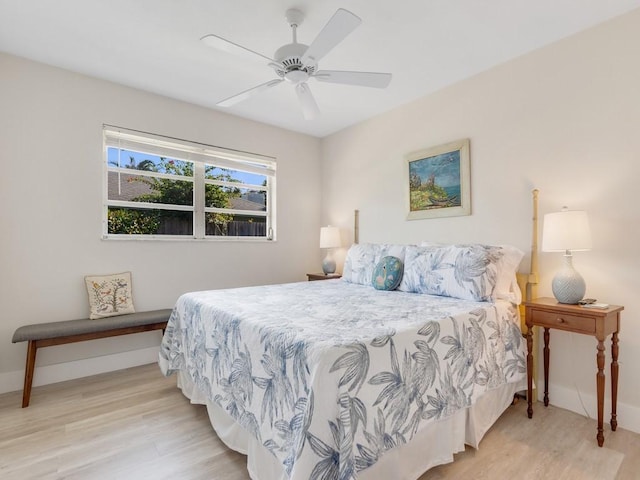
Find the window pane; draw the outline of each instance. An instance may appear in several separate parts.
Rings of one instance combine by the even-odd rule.
[[[210,165],[205,165],[205,178],[208,179],[218,180],[230,182],[238,182],[253,185],[267,186],[266,185],[267,176],[262,175],[217,167]]]
[[[266,217],[237,215],[217,213],[206,213],[206,235],[217,236],[238,236],[261,237],[265,237],[267,233],[266,230]]]
[[[109,166],[125,168],[129,169],[187,176],[193,176],[193,164],[190,162],[139,152],[109,147],[107,150],[107,161]]]
[[[138,202],[142,202],[161,203],[173,205],[193,205],[193,182],[178,180],[174,180],[109,171],[108,174],[108,199]]]
[[[275,200],[275,183],[276,165],[274,159],[192,142],[105,125],[103,130],[107,188],[102,187],[105,197],[103,215],[108,215],[108,222],[104,222],[104,236],[170,236],[210,238],[215,236],[273,238],[270,234],[274,228],[270,211]]]
[[[243,188],[225,187],[207,184],[206,187],[206,198],[205,207],[229,208],[239,210],[266,211],[266,192]]]
[[[142,234],[151,235],[193,235],[193,212],[142,209],[109,207],[108,210],[108,234],[121,234],[138,235]]]

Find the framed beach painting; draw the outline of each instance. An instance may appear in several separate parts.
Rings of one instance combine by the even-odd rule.
[[[470,196],[470,177],[469,138],[410,153],[405,156],[407,165],[407,176],[408,220],[468,215],[471,213]]]

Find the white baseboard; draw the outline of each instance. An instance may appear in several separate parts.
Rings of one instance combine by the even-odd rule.
[[[550,383],[549,388],[549,403],[555,406],[569,410],[597,421],[597,399],[595,394],[582,392],[575,388]],[[638,433],[640,433],[640,408],[628,404],[622,403],[618,399],[617,406],[617,413],[618,427]],[[605,396],[604,414],[605,432],[605,440],[607,435],[607,430],[610,430],[609,424],[611,417],[611,402],[609,385],[607,385]],[[538,398],[539,402],[543,402],[543,383],[538,390]],[[535,416],[535,408],[541,408],[539,403],[534,409]]]
[[[75,361],[43,366],[36,366],[32,385],[35,387],[98,374],[132,367],[157,362],[158,358],[159,347],[151,347],[147,348]],[[24,382],[24,370],[0,373],[0,393],[22,390]]]

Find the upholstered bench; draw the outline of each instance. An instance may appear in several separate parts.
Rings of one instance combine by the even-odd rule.
[[[157,330],[164,330],[171,314],[172,309],[163,309],[154,311],[140,312],[98,319],[84,319],[34,324],[20,327],[15,331],[12,339],[13,343],[28,341],[22,407],[27,407],[29,404],[37,349],[45,347],[96,339]]]

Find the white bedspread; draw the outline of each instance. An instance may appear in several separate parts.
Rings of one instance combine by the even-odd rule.
[[[508,384],[521,385],[526,375],[525,353],[515,308],[509,302],[485,303],[394,291],[388,292],[335,280],[190,293],[179,298],[166,330],[160,353],[160,365],[165,376],[180,370],[199,391],[233,418],[273,456],[290,479],[352,479],[390,452],[400,450],[435,422],[450,417],[473,405],[484,393]]]

